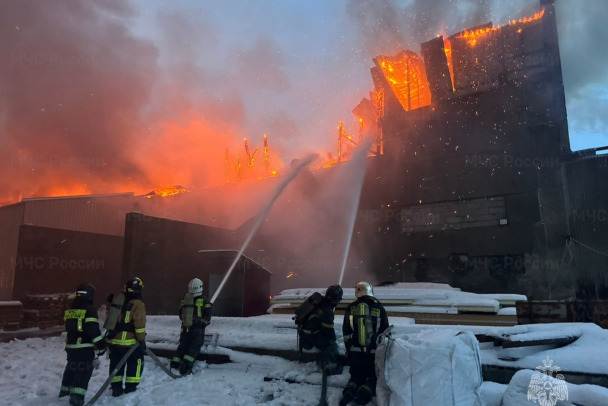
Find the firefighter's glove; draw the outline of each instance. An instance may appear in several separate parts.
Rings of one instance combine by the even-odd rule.
[[[146,343],[145,341],[139,341],[138,343],[139,347],[139,351],[140,350],[142,354],[145,353],[147,348]]]

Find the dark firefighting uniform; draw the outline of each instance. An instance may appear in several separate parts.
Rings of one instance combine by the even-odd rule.
[[[194,297],[192,326],[187,327],[182,324],[179,343],[178,347],[174,356],[171,361],[171,368],[179,369],[182,374],[189,374],[200,352],[200,349],[204,342],[205,332],[206,325],[209,325],[212,314],[212,305],[205,296],[201,296]],[[184,312],[187,310],[185,306],[184,300],[182,300],[179,309],[180,320],[184,320]]]
[[[303,322],[302,326],[299,330],[301,347],[305,349],[311,349],[316,346],[321,352],[321,358],[329,374],[340,373],[341,369],[339,366],[339,353],[336,341],[336,336],[334,328],[334,308],[326,298],[323,298],[317,307],[307,319]]]
[[[114,369],[121,359],[129,350],[132,346],[136,345],[141,346],[133,352],[125,364],[118,372],[112,380],[111,385],[113,395],[116,396],[123,392],[123,378],[125,383],[124,388],[124,392],[128,393],[135,390],[140,381],[144,366],[144,360],[146,327],[146,314],[145,305],[137,294],[130,293],[126,293],[125,302],[122,308],[120,317],[114,330],[110,333],[106,339],[110,347],[110,372]]]
[[[94,367],[93,362],[95,355],[95,348],[102,350],[106,348],[106,344],[103,340],[100,329],[97,312],[87,297],[77,297],[72,303],[71,308],[65,311],[64,316],[65,327],[67,332],[65,349],[67,354],[67,364],[64,371],[60,393],[61,397],[68,394],[72,397],[78,397],[83,402]]]
[[[376,340],[379,334],[385,331],[389,326],[387,315],[385,309],[378,300],[371,296],[362,296],[352,303],[346,308],[343,326],[343,334],[350,370],[350,379],[344,391],[344,397],[356,398],[362,401],[369,401],[375,393],[376,384],[375,363]],[[371,319],[371,327],[373,332],[370,344],[364,347],[359,343],[366,340],[359,338],[365,336],[367,328],[364,321],[359,316],[362,312],[363,304],[367,305]]]

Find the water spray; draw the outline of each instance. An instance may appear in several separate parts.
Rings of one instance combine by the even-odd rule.
[[[358,149],[349,162],[349,164],[356,167],[356,169],[361,169],[357,173],[357,177],[354,181],[352,190],[354,194],[350,221],[348,231],[346,237],[346,242],[341,270],[338,284],[342,285],[343,278],[349,253],[354,227],[357,215],[361,192],[363,184],[365,171],[367,164],[367,154],[372,142],[371,137],[362,142],[359,146]]]
[[[246,248],[268,214],[273,205],[286,187],[298,174],[302,169],[310,164],[318,157],[315,153],[307,157],[296,165],[290,173],[279,186],[273,197],[262,213],[258,217],[256,222],[250,232],[247,238],[238,252],[232,264],[222,280],[219,286],[211,299],[212,304],[216,300],[218,296]]]

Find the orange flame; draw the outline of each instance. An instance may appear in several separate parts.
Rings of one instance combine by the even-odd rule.
[[[145,197],[150,198],[154,197],[155,196],[160,196],[162,197],[171,196],[183,193],[188,192],[188,189],[184,188],[183,186],[177,185],[176,186],[161,188],[155,190],[145,195]]]
[[[477,40],[491,32],[497,31],[504,26],[496,26],[494,27],[489,27],[473,30],[466,30],[457,37],[460,38],[465,38],[470,46],[474,46],[477,44]],[[507,25],[512,25],[529,23],[538,20],[544,16],[545,11],[544,7],[542,10],[536,13],[532,16],[522,18],[518,20],[513,20],[509,21]],[[447,56],[447,50],[446,53]]]
[[[416,54],[410,51],[403,51],[395,57],[378,56],[379,64],[391,88],[406,111],[409,111],[431,104],[431,95],[426,73],[422,59]]]

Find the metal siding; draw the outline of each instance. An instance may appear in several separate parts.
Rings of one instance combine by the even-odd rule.
[[[19,233],[19,228],[22,222],[25,207],[21,204],[6,206],[0,208],[0,300],[11,300],[15,269],[16,254],[18,245]]]
[[[124,222],[125,214],[135,205],[135,198],[131,193],[122,195],[98,195],[74,197],[24,200],[25,210],[23,224],[29,224],[38,226],[122,236],[124,232]]]
[[[568,200],[569,206],[568,217],[572,238],[576,240],[569,243],[569,253],[574,264],[580,286],[589,286],[593,289],[597,289],[600,285],[608,286],[608,222],[607,214],[608,206],[608,187],[605,181],[608,176],[608,156],[598,156],[567,163],[566,168]]]

